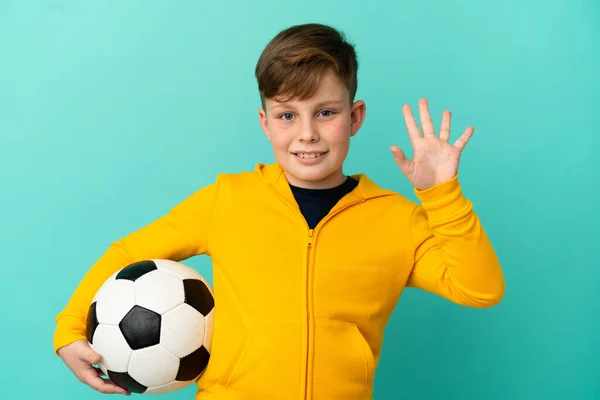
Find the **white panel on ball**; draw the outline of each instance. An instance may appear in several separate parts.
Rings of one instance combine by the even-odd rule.
[[[98,366],[104,375],[104,376],[108,376],[108,372],[106,366],[104,364],[100,363]]]
[[[154,270],[137,279],[135,283],[135,300],[136,304],[160,314],[164,313],[180,304],[184,302],[185,298],[182,281],[175,276],[167,272],[159,270]]]
[[[96,310],[98,322],[102,324],[117,325],[135,304],[134,282],[126,280],[114,280],[108,282],[100,288],[96,296],[97,306]]]
[[[212,347],[212,342],[214,323],[214,314],[215,310],[213,309],[210,313],[209,312],[205,318],[204,316],[205,332],[205,341],[204,345],[206,349],[210,351]]]
[[[159,270],[163,270],[173,274],[178,277],[182,280],[187,279],[196,279],[203,280],[202,276],[198,272],[191,268],[181,263],[176,262],[169,260],[162,259],[160,260],[155,260],[156,265]]]
[[[138,382],[143,385],[148,387],[152,387],[164,385],[175,380],[179,369],[179,358],[178,358],[160,345],[153,346],[133,351],[130,359],[129,368],[129,375]]]
[[[160,344],[177,356],[182,358],[190,354],[197,349],[203,344],[205,328],[204,323],[204,316],[188,304],[182,304],[162,315]]]
[[[165,385],[154,387],[149,387],[143,394],[162,394],[180,390],[190,385],[194,381],[174,381],[170,383]]]
[[[92,348],[101,355],[101,365],[104,366],[104,371],[107,369],[116,372],[127,372],[132,351],[123,336],[118,326],[100,324],[96,329],[94,335]]]

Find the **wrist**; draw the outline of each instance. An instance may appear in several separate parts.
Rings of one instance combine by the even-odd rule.
[[[444,182],[435,185],[423,190],[415,189],[415,193],[427,215],[430,223],[442,222],[467,212],[471,211],[471,204],[469,200],[464,197],[461,187],[458,181],[458,175],[455,175],[454,177]]]

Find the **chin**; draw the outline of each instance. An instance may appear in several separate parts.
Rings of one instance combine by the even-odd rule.
[[[314,164],[304,164],[298,161],[295,155],[285,154],[280,154],[276,158],[278,162],[288,176],[293,181],[303,182],[312,186],[331,185],[330,181],[336,181],[336,175],[340,175],[341,167],[336,161],[337,157],[331,157],[336,155],[328,152],[326,158]]]
[[[289,172],[295,177],[295,178],[303,181],[316,183],[322,181],[327,180],[331,175],[332,174],[324,173],[317,173],[319,172],[311,173],[301,172],[293,170]]]
[[[301,183],[308,184],[317,188],[323,186],[327,187],[336,185],[338,183],[333,183],[330,181],[336,180],[336,169],[326,169],[318,167],[295,167],[287,169],[286,173],[301,186]]]

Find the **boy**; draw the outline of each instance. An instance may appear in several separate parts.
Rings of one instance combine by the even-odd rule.
[[[256,73],[262,104],[259,113],[260,125],[273,148],[276,164],[258,164],[253,171],[219,175],[214,183],[195,192],[166,215],[113,244],[84,277],[65,309],[57,317],[54,349],[80,380],[103,393],[128,393],[107,380],[103,380],[92,366],[101,359],[85,342],[86,311],[96,291],[111,274],[132,262],[152,258],[182,260],[202,253],[212,257],[216,309],[212,353],[208,367],[198,381],[197,399],[370,399],[385,326],[404,287],[417,287],[468,307],[488,307],[499,303],[504,293],[504,280],[499,262],[470,201],[464,197],[457,179],[459,157],[474,130],[470,126],[454,144],[449,144],[450,112],[444,112],[439,135],[435,135],[425,99],[419,102],[422,136],[408,105],[402,109],[415,156],[410,161],[396,145],[390,148],[399,169],[413,185],[421,206],[396,193],[380,188],[364,174],[345,176],[343,166],[351,138],[358,132],[367,110],[363,101],[355,101],[357,64],[354,48],[332,27],[308,23],[281,31],[265,48],[257,64]]]

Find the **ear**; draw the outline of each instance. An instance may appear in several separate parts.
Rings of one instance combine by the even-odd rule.
[[[352,104],[351,113],[350,118],[351,116],[351,130],[350,135],[353,136],[358,132],[365,118],[366,112],[366,105],[364,101],[358,100]]]
[[[267,121],[267,117],[266,112],[262,106],[259,110],[259,120],[261,128],[269,141],[271,141],[271,137],[269,131]]]

